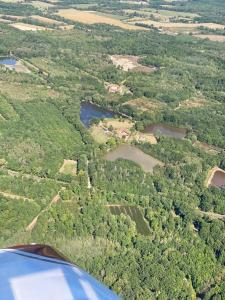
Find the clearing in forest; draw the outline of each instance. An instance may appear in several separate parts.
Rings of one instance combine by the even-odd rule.
[[[217,155],[221,153],[224,150],[222,149],[212,145],[210,145],[206,143],[198,141],[196,141],[193,145],[193,146],[205,151],[206,152],[213,155]]]
[[[59,172],[66,175],[70,175],[75,176],[77,173],[77,161],[73,160],[64,160],[63,164],[60,169]]]
[[[19,22],[17,23],[13,23],[9,25],[12,26],[14,28],[18,29],[22,31],[34,31],[47,30],[51,30],[51,29],[41,26],[33,25],[31,24],[27,24]]]
[[[131,220],[135,222],[137,231],[138,232],[141,234],[146,236],[150,234],[149,226],[145,220],[141,211],[138,207],[134,206],[122,205],[115,205],[111,204],[113,205],[106,205],[106,207],[108,207],[110,211],[113,215],[122,215],[120,214],[128,215],[131,219]]]
[[[137,98],[128,101],[122,104],[125,106],[125,105],[137,109],[137,111],[143,112],[151,110],[156,111],[162,109],[166,106],[166,104],[161,102],[157,101],[150,99],[152,100],[145,98]]]
[[[146,30],[141,27],[140,27],[122,22],[122,21],[115,18],[112,18],[112,16],[100,15],[97,14],[97,12],[86,11],[82,11],[74,9],[60,9],[58,13],[57,14],[62,17],[76,22],[79,22],[87,24],[95,24],[99,23],[103,24],[107,24],[120,27],[124,29],[133,30]]]
[[[101,126],[97,125],[93,125],[90,129],[90,132],[93,138],[96,142],[100,144],[104,144],[108,141],[109,137],[105,131]]]
[[[138,63],[138,62],[140,59],[140,57],[138,56],[126,55],[111,55],[110,58],[112,62],[115,66],[120,68],[124,71],[136,71],[138,72],[149,73],[154,71],[158,68],[154,67],[144,66]]]

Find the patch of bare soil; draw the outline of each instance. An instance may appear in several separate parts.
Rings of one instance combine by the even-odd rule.
[[[144,66],[138,63],[138,62],[140,59],[140,57],[138,56],[126,55],[111,55],[110,58],[112,62],[115,66],[120,68],[124,71],[133,71],[138,72],[149,73],[154,71],[158,68],[154,67]]]

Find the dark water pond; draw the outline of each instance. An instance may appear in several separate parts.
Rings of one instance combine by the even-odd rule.
[[[162,135],[170,137],[179,139],[183,139],[186,135],[187,134],[187,130],[182,128],[179,128],[164,124],[154,124],[147,126],[144,131],[144,132],[149,133],[160,135]]]
[[[210,185],[213,186],[223,188],[225,188],[225,172],[219,170],[215,172]]]
[[[123,159],[132,161],[139,165],[145,172],[149,172],[151,173],[153,172],[153,168],[157,165],[164,165],[160,161],[138,149],[137,147],[128,145],[120,145],[120,146],[113,150],[109,152],[106,156],[106,160],[113,161],[117,160],[118,159]]]
[[[16,65],[17,62],[16,59],[12,58],[0,58],[0,64],[7,65]]]
[[[85,127],[89,127],[90,125],[91,120],[95,119],[110,118],[114,117],[116,115],[113,112],[105,109],[103,109],[93,104],[87,102],[83,102],[81,103],[80,118]]]

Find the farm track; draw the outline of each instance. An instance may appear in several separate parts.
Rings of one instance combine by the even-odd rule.
[[[11,170],[6,168],[2,168],[2,170],[5,170],[9,176],[14,177],[19,177],[21,176],[27,179],[31,179],[37,182],[43,181],[43,180],[47,181],[56,182],[64,185],[68,185],[68,183],[63,181],[46,177],[41,177],[36,175],[24,173],[16,171]]]
[[[46,207],[47,208],[45,208],[38,213],[38,215],[34,217],[34,218],[31,222],[26,228],[26,231],[32,231],[36,225],[39,217],[49,209],[52,205],[57,203],[60,199],[60,191],[64,190],[65,188],[66,187],[62,187],[58,193],[53,197],[51,201]]]
[[[225,215],[220,214],[212,212],[205,212],[198,209],[199,214],[202,216],[206,216],[210,218],[212,220],[218,219],[220,220],[224,220],[225,222]]]
[[[1,195],[6,198],[8,198],[14,200],[30,201],[34,201],[33,199],[23,196],[15,194],[13,194],[9,192],[0,191],[0,195]]]

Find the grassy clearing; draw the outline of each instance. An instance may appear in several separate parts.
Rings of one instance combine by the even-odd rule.
[[[90,132],[93,138],[97,143],[102,144],[106,143],[108,141],[109,137],[105,132],[105,130],[103,128],[98,125],[95,126],[95,125],[90,128]]]
[[[55,91],[46,87],[47,86],[42,85],[38,85],[27,83],[20,84],[20,83],[5,81],[0,81],[0,87],[1,93],[8,97],[17,101],[22,102],[30,101],[33,99],[53,97],[57,97],[60,95]]]
[[[64,160],[63,164],[60,169],[59,172],[63,174],[75,176],[77,173],[77,161],[73,160]]]
[[[111,126],[114,128],[112,129],[117,129],[130,130],[134,125],[134,123],[127,119],[121,119],[123,120],[117,119],[107,119],[102,122],[102,125],[108,128]]]
[[[61,9],[57,14],[60,16],[73,21],[88,24],[97,24],[95,23],[107,24],[120,27],[124,29],[133,30],[144,30],[142,29],[144,28],[133,25],[124,23],[121,21],[117,19],[110,17],[96,14],[95,12],[91,12],[81,11],[74,9]]]
[[[152,110],[156,111],[164,108],[165,106],[165,104],[158,101],[148,99],[144,98],[136,98],[138,99],[133,99],[128,101],[124,103],[123,104],[123,105],[127,105],[136,109],[137,109],[137,111],[143,112],[147,111]]]

